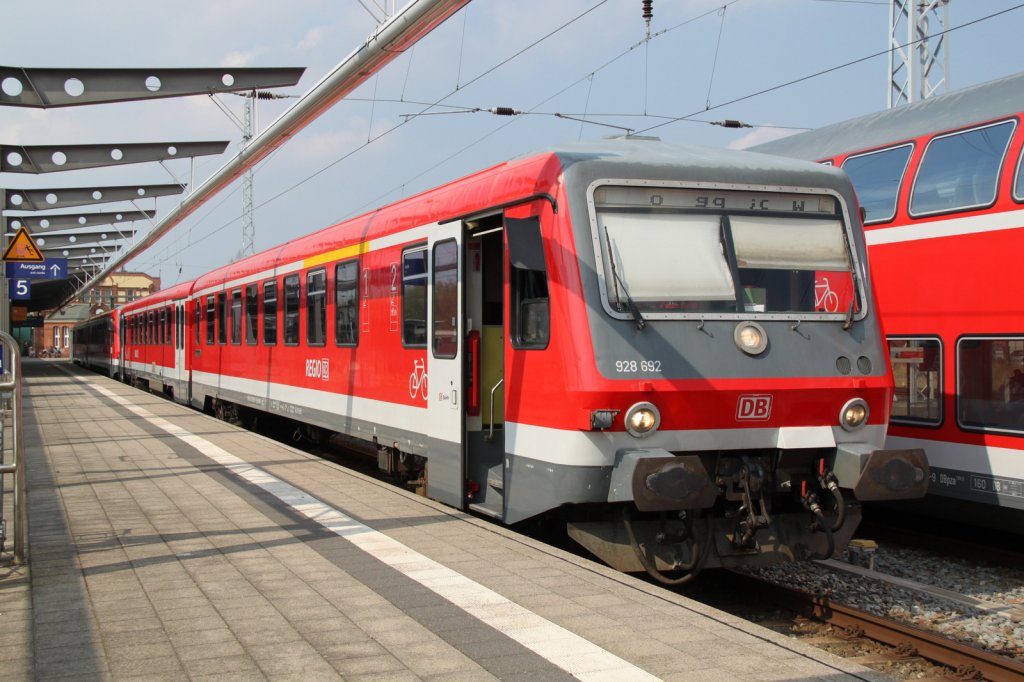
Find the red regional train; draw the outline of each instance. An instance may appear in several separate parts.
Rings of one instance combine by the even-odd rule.
[[[968,514],[998,526],[1024,531],[1024,322],[1018,287],[1018,270],[1024,249],[1024,128],[1024,74],[1020,74],[761,145],[755,151],[819,161],[843,168],[851,178],[865,213],[866,236],[896,383],[888,443],[893,448],[925,447],[931,467],[928,497],[918,506],[925,512],[960,518]]]
[[[375,444],[379,469],[431,498],[512,524],[565,522],[569,536],[618,570],[648,573],[665,582],[686,581],[705,567],[755,565],[830,555],[844,548],[859,522],[861,501],[923,496],[927,485],[928,463],[921,449],[883,449],[894,386],[869,277],[863,231],[852,186],[838,169],[762,155],[664,144],[655,140],[627,139],[572,145],[514,160],[247,258],[121,308],[122,375],[197,408],[244,421],[287,416],[309,437],[340,433]]]

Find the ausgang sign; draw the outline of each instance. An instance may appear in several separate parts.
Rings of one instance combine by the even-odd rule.
[[[12,279],[67,279],[67,258],[49,258],[42,262],[16,262],[7,261],[6,266],[6,277]]]

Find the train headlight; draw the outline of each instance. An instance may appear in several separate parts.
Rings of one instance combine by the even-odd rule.
[[[848,431],[853,431],[858,429],[865,424],[869,415],[869,409],[868,404],[862,399],[856,398],[848,401],[841,410],[839,419],[841,427]]]
[[[646,402],[643,402],[632,405],[627,412],[625,418],[625,426],[628,432],[633,436],[639,438],[644,438],[656,432],[660,424],[660,414],[657,408],[653,404]]]
[[[766,349],[768,340],[766,332],[762,326],[754,322],[746,321],[737,325],[734,332],[734,340],[738,347],[744,352],[750,355],[758,355]]]

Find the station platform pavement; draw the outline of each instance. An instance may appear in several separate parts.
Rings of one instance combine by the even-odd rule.
[[[289,447],[64,362],[29,360],[24,363],[24,423],[29,531],[27,567],[0,563],[0,678],[7,680],[109,679],[494,680],[881,680],[874,672],[644,582]]]

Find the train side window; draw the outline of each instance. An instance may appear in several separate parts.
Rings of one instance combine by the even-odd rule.
[[[1008,337],[961,337],[957,344],[957,420],[962,429],[1024,435],[1024,336]]]
[[[426,320],[427,290],[427,259],[425,247],[419,247],[402,253],[402,341],[406,347],[425,347],[427,340]]]
[[[526,219],[505,218],[509,258],[510,300],[510,337],[513,347],[519,349],[542,349],[547,347],[550,336],[550,302],[548,288],[548,280],[539,218],[534,217]]]
[[[217,316],[217,340],[219,345],[223,345],[227,343],[227,293],[222,291],[216,294]]]
[[[299,275],[295,274],[284,278],[283,325],[283,341],[285,345],[299,345],[300,287]]]
[[[306,290],[307,326],[307,344],[311,346],[323,346],[326,342],[326,309],[327,305],[326,290],[326,271],[323,267],[307,273]]]
[[[892,423],[939,426],[943,421],[942,406],[943,393],[942,350],[940,339],[935,338],[905,338],[889,337],[888,344],[895,382],[891,416]]]
[[[155,345],[155,315],[154,311],[149,311],[147,314],[147,345]]]
[[[995,202],[999,175],[1016,123],[1012,120],[936,137],[929,142],[920,162],[910,202],[910,212],[913,217],[958,210],[966,210],[990,206]]]
[[[197,349],[201,342],[201,300],[196,298],[193,302],[194,342]]]
[[[899,146],[849,157],[842,164],[843,170],[848,174],[855,188],[858,200],[865,214],[865,225],[890,221],[895,217],[898,196],[902,182],[913,148],[913,144],[908,143]]]
[[[358,344],[359,308],[359,260],[351,260],[336,265],[335,282],[335,320],[336,336],[335,341],[337,346],[354,346]]]
[[[163,308],[159,310],[156,330],[157,334],[156,343],[158,345],[166,345],[167,336],[166,332],[167,326],[167,310]]]
[[[454,240],[447,240],[434,245],[433,252],[432,285],[432,355],[437,358],[455,358],[458,352],[458,243]]]
[[[206,297],[206,341],[207,345],[215,345],[215,300],[213,294]]]
[[[233,289],[231,293],[230,320],[231,334],[231,344],[238,345],[241,343],[242,329],[242,297],[240,289]]]
[[[277,341],[278,319],[277,312],[278,308],[277,301],[277,282],[272,280],[264,283],[263,288],[263,343],[266,345],[276,345]]]
[[[247,345],[256,345],[258,341],[258,334],[257,330],[259,305],[258,296],[258,286],[254,283],[246,286],[245,293],[245,336]]]

